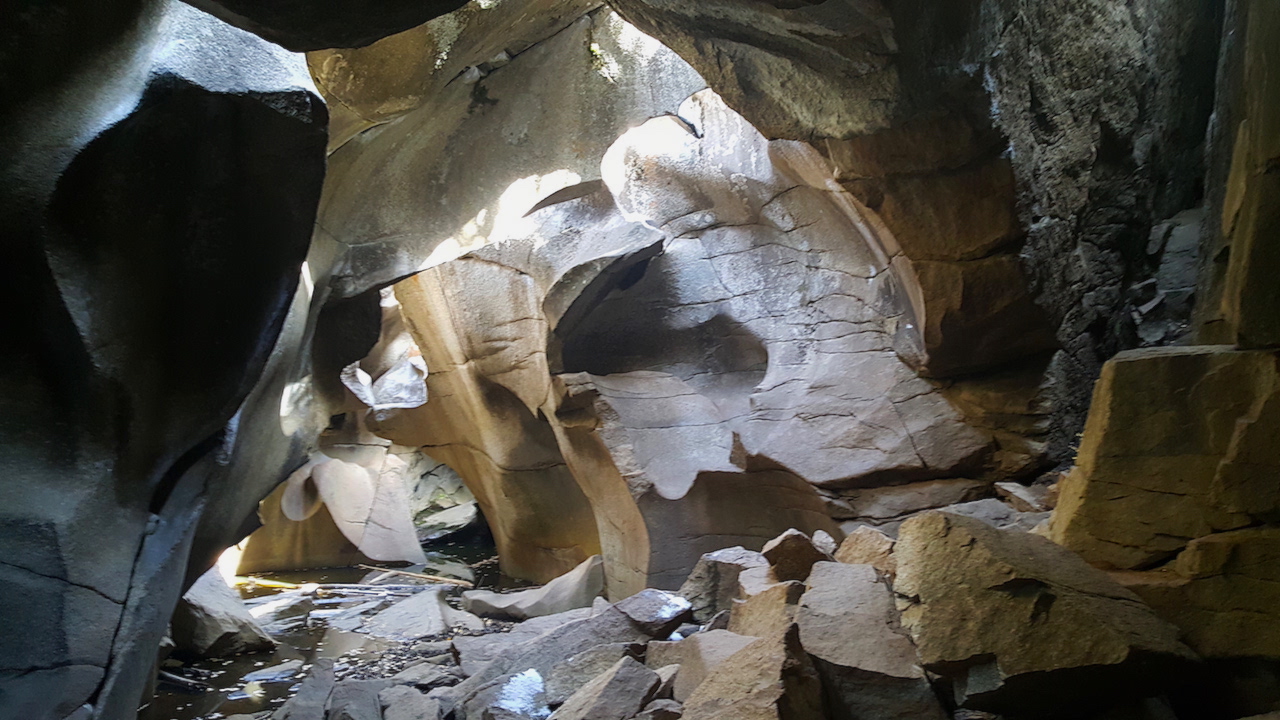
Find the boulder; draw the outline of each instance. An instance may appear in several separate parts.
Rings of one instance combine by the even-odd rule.
[[[661,680],[661,684],[655,694],[655,698],[661,700],[671,700],[674,696],[674,686],[679,673],[680,667],[678,664],[670,664],[655,668],[656,672]]]
[[[604,591],[604,569],[602,557],[596,554],[571,571],[538,588],[503,594],[481,590],[464,591],[463,596],[463,607],[468,611],[481,616],[513,620],[520,620],[559,613],[578,608],[591,607],[592,601]]]
[[[902,611],[901,622],[914,639],[923,667],[951,679],[961,707],[1001,713],[1053,716],[1072,715],[1127,696],[1139,697],[1173,678],[1196,656],[1178,640],[1178,629],[1159,618],[1136,596],[1068,550],[1033,534],[999,530],[977,520],[943,512],[929,512],[911,519],[903,525],[895,551],[899,571],[894,586]]]
[[[1048,491],[1046,486],[1028,486],[1014,482],[997,482],[993,485],[1000,498],[1018,511],[1030,513],[1044,512],[1051,509],[1048,505]]]
[[[413,688],[401,685],[383,689],[377,696],[382,707],[382,720],[439,720],[440,710],[438,701]]]
[[[409,640],[442,634],[455,627],[459,627],[471,630],[483,630],[485,626],[483,621],[472,614],[452,608],[444,601],[444,590],[439,588],[428,588],[396,603],[366,620],[360,630],[381,637]]]
[[[303,680],[297,692],[270,716],[271,720],[317,720],[324,717],[329,698],[335,685],[334,660],[322,657],[314,662],[309,673]]]
[[[785,632],[771,638],[758,639],[723,662],[699,685],[684,704],[682,717],[691,720],[824,720],[821,681],[800,644],[798,628],[793,625]]]
[[[219,657],[274,648],[275,643],[255,620],[240,598],[239,594],[225,583],[218,569],[214,568],[202,575],[183,597],[174,613],[171,630],[177,651],[197,657]]]
[[[643,660],[645,652],[645,646],[635,643],[612,643],[595,647],[573,656],[556,665],[551,671],[545,681],[548,705],[557,706],[565,702],[570,696],[609,669],[621,659],[626,657]]]
[[[646,663],[652,668],[663,668],[679,666],[672,689],[672,698],[679,702],[684,702],[709,674],[732,656],[758,639],[741,635],[725,630],[716,630],[698,634],[677,642],[650,642]]]
[[[555,720],[628,720],[636,715],[653,697],[661,682],[657,674],[631,657],[623,657],[607,670],[577,691],[559,708],[550,716]]]
[[[861,564],[871,565],[891,580],[896,574],[896,562],[893,555],[895,540],[874,527],[862,526],[847,535],[834,556],[835,561],[856,565]]]
[[[1205,658],[1250,657],[1280,659],[1280,528],[1264,527],[1214,534],[1191,541],[1170,566],[1157,571],[1115,573],[1113,577],[1148,603],[1160,615],[1180,628],[1188,645]]]
[[[809,536],[792,528],[766,544],[761,552],[771,566],[773,577],[778,581],[803,581],[807,578],[809,570],[814,563],[831,559],[830,555],[817,548]]]
[[[900,629],[891,591],[881,580],[873,566],[824,562],[813,565],[795,617],[802,645],[813,659],[823,681],[828,717],[840,720],[944,720],[945,715],[918,662],[914,646],[904,631]]]
[[[679,594],[687,599],[693,607],[693,616],[696,621],[706,623],[719,612],[729,609],[739,590],[738,577],[742,570],[749,567],[768,567],[768,560],[761,554],[738,546],[704,554],[679,590]]]
[[[1240,351],[1224,346],[1147,348],[1122,352],[1107,362],[1094,389],[1093,400],[1074,469],[1060,483],[1058,504],[1050,525],[1051,539],[1077,552],[1092,563],[1119,569],[1144,569],[1173,558],[1194,538],[1246,526],[1275,510],[1277,495],[1262,478],[1269,477],[1280,464],[1277,445],[1269,440],[1273,423],[1267,420],[1280,395],[1280,374],[1273,351]]]
[[[814,531],[811,538],[816,548],[828,555],[833,556],[838,549],[839,544],[832,535],[825,530],[819,529]]]
[[[390,686],[389,680],[343,680],[336,683],[331,692],[325,716],[326,720],[382,720],[382,703],[379,695]]]

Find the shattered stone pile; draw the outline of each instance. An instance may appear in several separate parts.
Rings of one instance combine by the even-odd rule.
[[[396,633],[411,645],[419,660],[380,675],[319,660],[283,707],[257,717],[272,720],[739,720],[943,720],[959,718],[1154,720],[1201,662],[1177,631],[1134,594],[1070,551],[1036,535],[948,512],[928,512],[904,522],[897,543],[871,529],[860,530],[840,545],[792,529],[767,544],[762,553],[733,547],[704,555],[677,594],[649,588],[618,602],[578,597],[498,632],[471,634],[481,619],[445,605],[439,590],[429,588],[363,621],[367,632],[397,624]],[[588,593],[603,586],[590,578],[598,560],[562,578],[559,587],[523,591],[522,608],[532,593],[568,599],[567,585]],[[467,606],[490,615],[512,616],[489,596],[481,604],[472,594]]]

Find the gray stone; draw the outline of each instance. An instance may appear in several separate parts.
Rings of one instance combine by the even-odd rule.
[[[646,706],[640,714],[636,716],[637,720],[679,720],[682,716],[682,712],[683,708],[681,704],[669,699],[657,699]]]
[[[389,680],[342,680],[335,684],[330,695],[325,716],[326,720],[382,720],[382,705],[379,694],[390,687]]]
[[[481,590],[471,590],[463,593],[463,605],[465,609],[477,615],[502,619],[519,620],[559,613],[578,608],[591,607],[592,601],[604,591],[604,568],[602,558],[597,555],[590,558],[571,571],[538,588],[503,594]]]
[[[273,648],[275,643],[252,617],[235,590],[229,587],[216,568],[202,575],[181,600],[172,620],[172,635],[177,651],[199,657],[218,657]]]
[[[650,588],[642,591],[615,604],[614,607],[628,617],[639,627],[651,637],[659,638],[666,637],[683,623],[692,618],[692,608],[689,601],[676,594]]]
[[[440,709],[438,701],[413,688],[401,685],[383,689],[378,696],[379,701],[382,706],[382,720],[439,720],[440,714]]]
[[[549,705],[557,706],[563,703],[578,690],[595,678],[608,670],[623,657],[638,659],[644,658],[645,647],[640,644],[612,643],[595,647],[578,654],[556,665],[545,680],[547,701]]]
[[[476,636],[456,636],[451,643],[459,658],[459,665],[466,674],[473,675],[477,673],[493,660],[522,644],[548,633],[566,624],[591,617],[594,612],[584,609],[578,609],[563,613],[531,619],[518,624],[507,633],[494,633]]]
[[[297,693],[271,715],[271,720],[318,720],[324,717],[329,698],[335,685],[334,664],[333,660],[325,658],[316,660],[307,676],[303,680]]]
[[[653,697],[661,682],[657,674],[632,658],[624,657],[606,671],[582,687],[550,716],[555,720],[627,720],[635,716]]]
[[[706,622],[719,612],[730,609],[732,601],[738,594],[738,574],[747,567],[767,567],[768,561],[759,553],[738,546],[704,554],[680,589],[679,594],[687,599],[693,607],[693,617],[700,622]]]
[[[412,685],[424,693],[439,687],[445,687],[455,685],[463,679],[463,672],[457,668],[446,668],[433,662],[428,661],[415,664],[407,667],[392,677],[391,681],[398,685]]]
[[[485,627],[483,621],[467,612],[454,609],[445,602],[442,589],[428,588],[400,601],[366,620],[361,629],[370,634],[383,637],[407,640],[437,635],[447,632],[455,626],[471,630],[481,630]]]
[[[1001,530],[1012,530],[1029,531],[1050,517],[1049,512],[1021,512],[994,498],[980,500],[948,506],[941,509],[946,512],[973,518]]]

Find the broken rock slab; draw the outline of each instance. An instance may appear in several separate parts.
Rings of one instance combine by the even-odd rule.
[[[368,619],[361,628],[362,632],[381,637],[408,640],[442,634],[457,626],[470,630],[483,630],[485,626],[481,619],[469,613],[452,608],[445,602],[442,588],[429,588],[398,602]]]
[[[334,663],[332,659],[324,658],[315,661],[308,675],[301,684],[297,693],[271,715],[271,720],[315,720],[323,717],[330,696],[335,684]]]
[[[237,592],[226,584],[218,570],[214,568],[201,576],[182,598],[174,613],[171,630],[178,651],[197,657],[222,657],[239,653],[271,649],[276,643],[261,627],[246,608]]]
[[[683,712],[683,706],[679,703],[669,699],[658,699],[647,705],[641,713],[636,716],[636,720],[680,720]]]
[[[738,596],[738,578],[743,569],[754,567],[768,567],[768,561],[761,553],[738,546],[704,554],[680,589],[679,594],[690,602],[693,608],[693,616],[696,621],[706,623],[719,612],[730,609],[733,601]]]
[[[834,556],[835,561],[855,565],[865,564],[873,566],[891,580],[896,574],[896,562],[893,555],[895,540],[883,532],[869,526],[861,526],[846,536]]]
[[[377,680],[344,680],[335,684],[329,697],[326,720],[382,720],[382,705],[379,694],[390,686],[390,681],[379,679]]]
[[[723,630],[716,630],[698,634],[677,642],[650,642],[646,663],[653,668],[679,667],[672,690],[672,697],[679,702],[684,702],[710,673],[735,654],[759,639]]]
[[[817,547],[808,535],[798,530],[790,529],[765,545],[761,553],[768,561],[772,569],[773,577],[778,581],[804,581],[807,577],[810,569],[814,563],[826,560],[831,560],[831,556]]]
[[[951,680],[960,707],[1006,714],[1051,717],[1072,716],[1120,698],[1150,695],[1153,688],[1176,677],[1196,655],[1178,640],[1178,629],[1161,619],[1135,595],[1073,553],[1037,535],[996,529],[980,521],[944,512],[928,512],[903,524],[895,552],[899,571],[894,586],[902,610],[901,621],[914,640],[923,667]]]
[[[798,604],[805,590],[804,583],[790,581],[783,583],[776,583],[756,593],[734,602],[734,606],[729,619],[728,630],[741,635],[759,637],[769,637],[784,631],[794,622]]]
[[[440,714],[439,702],[435,699],[427,697],[423,692],[408,686],[400,685],[382,690],[379,694],[378,698],[382,707],[382,720],[439,720]]]
[[[551,715],[552,720],[628,720],[633,717],[652,700],[661,682],[657,674],[631,657],[623,657],[610,668],[577,691],[558,709]]]
[[[701,683],[684,704],[684,719],[691,720],[824,720],[821,680],[800,643],[798,628],[793,625],[784,633],[772,638],[759,639],[736,653],[718,667]]]
[[[551,706],[561,705],[580,689],[605,672],[623,658],[643,659],[645,652],[645,646],[638,643],[611,643],[592,648],[576,655],[555,666],[545,680],[547,701]]]
[[[578,608],[590,607],[594,599],[603,593],[605,584],[603,558],[596,554],[572,570],[541,587],[505,594],[482,590],[471,590],[463,593],[463,607],[468,611],[477,615],[501,619],[520,620],[559,613]]]
[[[801,644],[812,657],[823,682],[829,717],[839,720],[945,720],[945,715],[918,662],[914,646],[905,632],[900,629],[891,591],[879,578],[876,569],[869,565],[853,565],[836,562],[821,562],[813,566],[796,614]]]
[[[658,638],[667,637],[682,624],[692,618],[692,607],[688,600],[676,594],[660,590],[649,588],[621,601],[613,606],[651,637]]]

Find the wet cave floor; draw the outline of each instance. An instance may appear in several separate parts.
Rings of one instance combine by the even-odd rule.
[[[393,675],[406,667],[442,655],[441,644],[464,631],[455,629],[441,635],[408,639],[379,637],[357,631],[364,618],[433,584],[410,576],[350,567],[259,574],[238,589],[251,613],[265,604],[305,596],[311,601],[310,609],[266,627],[278,644],[273,651],[240,654],[227,657],[186,661],[172,657],[162,661],[154,697],[139,710],[138,720],[218,720],[237,715],[254,715],[274,711],[297,692],[300,683],[317,659],[333,658],[338,679],[378,678]],[[471,582],[479,589],[504,590],[527,584],[499,573],[492,539],[442,543],[427,549],[427,565],[391,567],[387,570],[440,576]],[[469,634],[509,631],[513,623],[485,619],[485,630]],[[446,598],[451,606],[459,607],[460,585]]]

